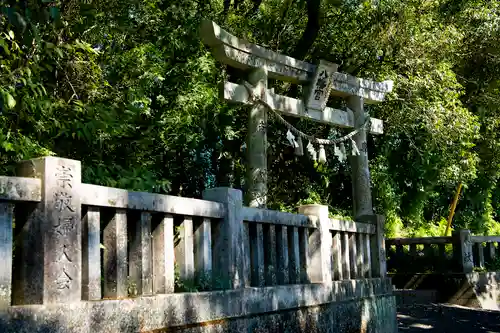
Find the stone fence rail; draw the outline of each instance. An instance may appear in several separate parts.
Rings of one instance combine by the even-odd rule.
[[[222,290],[297,284],[332,283],[348,280],[386,278],[383,216],[369,216],[362,222],[343,221],[329,218],[327,206],[309,205],[299,207],[299,214],[294,214],[243,206],[241,191],[228,188],[215,188],[204,191],[203,200],[132,191],[81,183],[81,165],[79,161],[53,157],[45,157],[20,163],[17,172],[20,177],[0,177],[0,254],[2,261],[0,268],[0,306],[43,304],[56,304],[170,294],[174,293],[176,265],[180,281],[203,281],[207,290]]]
[[[387,249],[387,265],[389,271],[407,271],[423,273],[427,270],[432,270],[438,272],[469,273],[476,268],[480,268],[484,269],[488,263],[492,263],[497,257],[498,250],[500,250],[500,236],[472,236],[470,230],[458,230],[449,237],[394,238],[385,240]],[[419,262],[424,264],[419,266]]]

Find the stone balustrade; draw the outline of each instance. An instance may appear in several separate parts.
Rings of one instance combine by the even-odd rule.
[[[243,206],[241,191],[228,188],[207,189],[203,194],[204,200],[138,192],[81,183],[81,166],[79,161],[53,157],[47,157],[19,163],[18,174],[23,177],[0,177],[0,250],[4,263],[0,271],[1,300],[4,305],[67,303],[84,300],[118,299],[143,295],[169,294],[175,291],[175,265],[181,281],[203,281],[210,290],[316,283],[385,276],[385,259],[382,216],[374,216],[372,221],[358,222],[329,219],[327,206],[309,205],[299,207],[299,214],[294,214]]]
[[[427,271],[463,273],[470,273],[476,268],[485,268],[486,264],[495,260],[497,255],[500,244],[500,236],[472,236],[470,230],[458,230],[449,237],[396,238],[392,239],[386,239],[386,243],[388,254],[388,269],[409,272],[416,272],[423,273]]]
[[[242,192],[231,188],[212,188],[204,191],[202,200],[150,193],[145,193],[81,183],[81,162],[57,157],[45,157],[20,163],[15,177],[0,177],[0,331],[5,332],[146,332],[173,328],[191,333],[191,325],[197,325],[201,333],[210,331],[207,325],[220,328],[223,332],[246,331],[257,325],[265,332],[290,329],[294,332],[334,332],[335,327],[358,328],[374,332],[395,332],[397,328],[391,280],[386,277],[383,216],[369,216],[358,222],[329,219],[327,205],[302,205],[297,214],[243,206]],[[303,325],[308,322],[317,324],[313,330]],[[354,319],[342,314],[360,312]]]

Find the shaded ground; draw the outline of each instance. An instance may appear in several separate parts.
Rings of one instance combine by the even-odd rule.
[[[433,333],[455,333],[459,332],[470,333],[500,333],[500,311],[479,310],[445,305],[430,304],[432,305],[416,305],[402,306],[398,308],[398,314],[399,332],[404,333],[422,333],[426,332]]]

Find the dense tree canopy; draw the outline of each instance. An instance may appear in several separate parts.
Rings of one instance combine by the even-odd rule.
[[[395,89],[383,104],[369,107],[370,114],[385,121],[385,135],[370,138],[369,147],[376,211],[388,217],[387,234],[441,234],[457,183],[463,182],[465,189],[457,209],[454,226],[471,228],[476,233],[500,234],[500,185],[500,2],[484,0],[383,0],[373,1],[337,0],[209,0],[33,1],[4,0],[0,13],[0,174],[11,174],[16,161],[50,154],[82,160],[84,182],[199,198],[204,188],[215,186],[244,187],[246,108],[219,101],[217,84],[228,77],[234,82],[243,74],[217,63],[200,39],[198,29],[202,18],[212,19],[229,31],[250,41],[298,58],[313,61],[321,58],[341,65],[341,71],[376,80],[394,79]],[[311,200],[329,204],[336,214],[349,215],[352,206],[349,165],[332,159],[325,165],[314,164],[307,156],[296,157],[287,143],[284,127],[272,122],[269,129],[270,207],[291,210],[299,203]],[[289,119],[302,130],[321,137],[336,137],[342,131],[302,120]],[[271,82],[276,91],[294,97],[300,96],[300,88],[280,82]]]

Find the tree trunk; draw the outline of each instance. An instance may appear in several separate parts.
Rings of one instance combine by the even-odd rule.
[[[298,59],[303,60],[309,51],[311,47],[315,41],[319,33],[320,27],[320,8],[321,0],[307,0],[307,11],[308,19],[306,28],[303,33],[292,55],[293,57]]]

